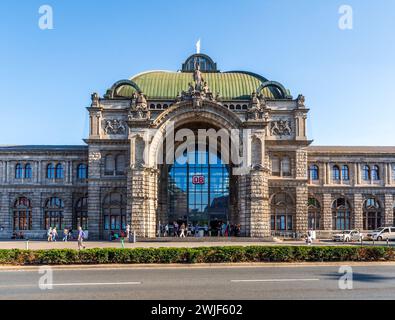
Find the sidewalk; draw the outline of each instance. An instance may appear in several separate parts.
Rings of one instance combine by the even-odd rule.
[[[134,243],[125,242],[124,247],[127,248],[155,248],[166,247],[170,248],[179,247],[191,248],[200,247],[225,246],[281,246],[288,245],[295,246],[306,245],[304,241],[264,241],[245,238],[221,239],[199,239],[199,242],[195,239],[188,239],[183,240],[170,238],[158,238],[160,239],[148,240],[144,240]],[[77,241],[67,242],[51,242],[49,243],[45,241],[29,241],[28,247],[32,250],[49,249],[77,249]],[[121,248],[121,244],[119,241],[115,242],[97,241],[85,241],[86,248]],[[0,241],[0,249],[26,249],[26,241],[20,240],[22,241]],[[357,243],[335,243],[327,241],[315,241],[312,246],[332,246],[355,245],[360,245]],[[378,243],[376,241],[375,245],[386,245],[386,242]],[[365,242],[364,245],[374,245],[370,242]],[[395,243],[391,243],[392,247]]]

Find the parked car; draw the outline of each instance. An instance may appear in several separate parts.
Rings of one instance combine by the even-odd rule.
[[[340,233],[334,234],[333,237],[333,241],[347,242],[354,241],[359,241],[363,238],[363,234],[357,230],[345,230]]]
[[[387,240],[395,240],[395,227],[382,227],[367,234],[367,238],[370,240],[378,241]]]

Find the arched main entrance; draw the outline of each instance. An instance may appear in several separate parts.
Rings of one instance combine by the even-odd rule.
[[[171,165],[168,170],[168,177],[167,181],[168,187],[168,224],[173,225],[175,221],[179,224],[184,223],[190,231],[193,230],[195,234],[198,231],[205,235],[217,235],[223,224],[227,224],[229,220],[230,197],[229,177],[230,179],[230,167],[222,161],[220,155],[212,153],[207,149],[201,152],[196,147],[194,151],[186,153],[175,160],[175,164]],[[183,161],[186,157],[188,162]]]

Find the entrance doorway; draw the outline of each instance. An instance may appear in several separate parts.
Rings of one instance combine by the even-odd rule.
[[[208,151],[201,151],[196,147],[194,151],[183,155],[175,159],[175,164],[169,167],[168,172],[168,222],[172,229],[175,221],[180,226],[184,223],[187,229],[188,235],[205,236],[215,236],[221,234],[223,226],[228,224],[229,218],[229,193],[229,165],[223,163],[220,156]],[[174,234],[174,230],[170,230],[170,234]],[[187,159],[186,164],[183,160]]]

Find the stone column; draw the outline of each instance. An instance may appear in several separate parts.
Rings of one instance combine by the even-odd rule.
[[[358,185],[362,184],[361,183],[361,169],[360,164],[357,164],[357,180],[356,180]]]
[[[250,234],[251,217],[250,216],[250,200],[249,202],[250,191],[249,187],[250,183],[250,175],[240,175],[238,179],[238,208],[239,218],[238,222],[241,227],[241,236],[249,236]]]
[[[306,179],[306,185],[307,183],[308,172],[307,167],[307,151],[304,149],[300,149],[296,151],[296,178],[302,179]]]
[[[305,185],[300,185],[296,187],[296,218],[295,229],[297,233],[302,234],[307,232],[308,228],[308,190],[307,185],[303,184]]]
[[[332,198],[331,194],[323,194],[322,212],[323,218],[323,230],[330,231],[336,226],[331,225],[333,224],[332,211]]]
[[[88,185],[88,223],[89,239],[94,240],[98,240],[101,236],[102,227],[101,220],[101,193],[100,189],[101,167],[101,151],[90,148],[89,152],[88,165],[89,174]]]
[[[394,198],[392,194],[385,194],[385,199],[384,203],[385,207],[384,218],[384,226],[393,226],[394,224],[394,220],[393,222],[394,216]]]
[[[6,239],[10,239],[10,237],[12,234],[12,226],[10,214],[11,214],[10,205],[8,199],[8,194],[5,188],[0,195],[0,225],[3,229],[3,231],[0,230],[0,238]]]
[[[327,185],[331,184],[331,171],[330,164],[328,163],[326,163],[326,184],[329,184]]]
[[[61,196],[64,202],[63,222],[63,223],[65,227],[67,227],[72,226],[73,208],[73,199],[71,191],[66,193]],[[58,230],[59,234],[62,234],[63,230]]]
[[[259,238],[264,237],[270,236],[270,216],[269,207],[268,174],[265,170],[262,169],[258,170],[253,170],[250,175],[250,184],[251,182],[250,191],[250,236]]]
[[[360,194],[354,194],[354,198],[352,220],[352,225],[351,227],[356,229],[363,230],[363,196]]]
[[[131,206],[131,224],[132,230],[136,232],[136,235],[140,237],[151,238],[155,237],[157,228],[156,223],[157,195],[157,188],[158,170],[154,169],[138,167],[139,168],[131,168],[130,200]]]

